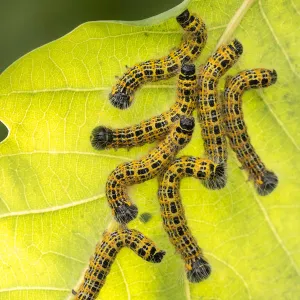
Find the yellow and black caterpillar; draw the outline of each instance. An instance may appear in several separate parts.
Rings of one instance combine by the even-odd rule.
[[[134,184],[141,183],[153,178],[163,172],[164,170],[177,154],[191,139],[194,127],[194,121],[193,117],[181,117],[173,126],[169,135],[159,143],[157,147],[151,150],[144,158],[130,162],[121,164],[109,175],[106,186],[106,194],[109,204],[112,209],[115,219],[120,223],[127,223],[132,220],[137,216],[138,210],[136,205],[132,203],[127,193],[127,187]]]
[[[209,263],[203,258],[203,254],[201,249],[198,245],[196,240],[191,233],[187,223],[180,195],[180,180],[184,177],[193,177],[202,180],[213,181],[217,180],[224,175],[224,166],[216,164],[210,160],[193,157],[185,156],[175,160],[164,173],[160,179],[158,197],[160,204],[164,228],[168,235],[171,242],[175,247],[177,251],[185,262],[185,266],[187,273],[187,277],[190,282],[199,282],[205,279],[210,275],[211,269]]]
[[[102,126],[98,126],[92,131],[91,140],[92,145],[96,150],[111,148],[129,148],[142,145],[146,143],[151,143],[157,140],[162,140],[169,131],[172,124],[183,115],[190,116],[196,107],[196,96],[197,80],[195,72],[195,66],[192,64],[184,64],[181,68],[181,72],[178,79],[177,88],[177,99],[174,105],[168,111],[144,121],[139,124],[121,129],[112,129]]]
[[[220,46],[214,54],[210,57],[205,65],[200,68],[199,79],[199,101],[197,109],[199,122],[202,129],[201,132],[204,144],[205,153],[207,157],[218,164],[222,163],[226,164],[227,158],[227,146],[222,113],[222,103],[218,96],[217,86],[220,78],[237,60],[243,52],[242,44],[238,40],[233,40],[230,44]],[[218,189],[223,188],[226,184],[226,173],[224,173],[224,180],[212,182],[204,181],[205,186],[212,189]]]
[[[171,51],[170,54],[160,59],[146,61],[135,65],[127,70],[127,72],[119,79],[117,83],[112,89],[112,91],[109,96],[110,101],[112,105],[120,109],[126,109],[132,104],[134,93],[141,85],[147,82],[151,82],[170,78],[178,73],[182,64],[195,60],[201,52],[207,41],[207,30],[205,24],[202,19],[193,14],[191,15],[188,10],[186,10],[177,17],[177,21],[188,34],[181,44],[177,49]]]
[[[97,244],[94,254],[90,260],[89,266],[84,275],[84,279],[77,292],[72,291],[75,296],[75,299],[86,300],[92,300],[96,299],[106,280],[106,278],[110,271],[111,266],[120,250],[124,247],[128,247],[132,250],[139,256],[148,262],[157,263],[161,262],[165,254],[166,251],[160,250],[156,247],[154,242],[145,236],[140,232],[136,230],[125,228],[123,228],[116,231],[104,233],[102,241]]]
[[[238,159],[241,163],[243,168],[248,171],[250,179],[253,179],[257,192],[261,195],[266,195],[272,192],[276,187],[278,183],[278,177],[271,171],[267,170],[264,164],[255,151],[251,143],[247,132],[247,128],[244,120],[242,108],[242,95],[246,90],[256,88],[267,87],[275,83],[277,79],[277,74],[275,70],[261,69],[255,69],[251,70],[246,70],[239,73],[233,77],[228,77],[225,85],[224,98],[223,102],[225,118],[226,132],[230,142],[231,147],[236,154]]]

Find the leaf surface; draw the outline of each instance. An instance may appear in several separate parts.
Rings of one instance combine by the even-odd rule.
[[[157,198],[157,179],[130,188],[130,195],[138,205],[140,213],[149,212],[153,217],[145,224],[137,218],[129,227],[138,229],[153,239],[159,247],[168,251],[162,264],[155,265],[145,262],[126,249],[119,254],[100,296],[101,299],[179,299],[296,299],[300,292],[299,280],[300,270],[300,207],[299,203],[300,185],[300,134],[298,128],[300,109],[300,60],[299,51],[300,5],[295,1],[273,0],[247,1],[207,1],[193,0],[151,19],[131,23],[113,22],[92,22],[83,24],[67,35],[28,54],[17,61],[1,75],[0,88],[1,107],[0,119],[10,130],[8,138],[0,144],[0,299],[69,299],[71,292],[80,279],[103,231],[114,223],[105,196],[105,183],[108,175],[118,164],[146,154],[153,145],[147,145],[128,151],[123,149],[97,152],[92,149],[89,140],[90,131],[98,124],[116,127],[124,127],[165,111],[174,102],[176,79],[146,85],[137,92],[134,104],[126,111],[117,110],[109,104],[108,95],[117,75],[121,75],[126,70],[125,65],[131,66],[137,62],[165,55],[181,41],[182,32],[174,17],[188,5],[190,11],[198,13],[205,21],[209,30],[208,44],[196,65],[203,64],[221,39],[227,41],[235,36],[244,45],[244,53],[237,65],[227,74],[234,74],[241,69],[263,67],[276,69],[279,77],[276,85],[264,90],[247,92],[243,97],[246,120],[253,145],[267,166],[278,174],[280,182],[276,190],[268,197],[259,197],[239,166],[234,154],[230,151],[228,168],[229,180],[227,187],[221,191],[208,191],[195,179],[183,179],[181,188],[182,196],[189,225],[213,268],[211,278],[199,284],[189,284],[186,279],[183,264],[163,231]],[[182,154],[202,156],[203,149],[198,126],[191,142]]]

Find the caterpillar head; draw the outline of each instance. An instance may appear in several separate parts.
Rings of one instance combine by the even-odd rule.
[[[261,77],[261,79],[260,81],[256,81],[258,85],[253,87],[267,87],[273,84],[277,81],[277,74],[276,70],[262,69],[255,69],[253,70],[249,70],[247,71],[251,74],[255,74],[260,73]],[[255,83],[255,80],[254,81]]]
[[[128,95],[124,93],[117,91],[119,92],[109,94],[109,99],[112,105],[115,107],[124,110],[122,109],[126,109],[131,105],[132,101],[131,97]]]
[[[278,178],[274,172],[266,170],[264,174],[261,179],[262,183],[255,183],[256,189],[259,195],[264,196],[269,194],[277,187],[278,183]]]
[[[163,258],[166,253],[164,250],[158,250],[154,247],[152,247],[151,252],[151,256],[149,257],[149,261],[155,263],[159,263],[161,262]]]
[[[94,128],[90,137],[90,140],[93,147],[94,148],[97,150],[101,150],[106,148],[106,147],[112,143],[113,139],[113,131],[110,129],[106,127],[102,126],[99,126]]]
[[[227,176],[225,166],[226,165],[222,163],[220,164],[219,164],[215,167],[212,163],[210,166],[212,172],[210,177],[209,179],[204,181],[203,183],[205,187],[209,189],[216,190],[224,188],[227,182]]]
[[[181,13],[181,14],[176,17],[177,22],[181,25],[183,26],[183,25],[189,21],[190,15],[189,11],[186,8],[186,10]]]
[[[274,84],[277,80],[277,73],[275,69],[271,71],[271,76],[272,80],[271,78],[271,84]]]
[[[193,132],[194,126],[195,126],[195,122],[193,117],[188,117],[184,116],[180,118],[180,120],[179,125],[182,130],[188,132]]]
[[[214,77],[219,78],[232,67],[239,58],[243,52],[243,47],[241,43],[236,39],[233,40],[233,41],[228,44],[224,45],[222,45],[217,49],[216,53],[211,56],[212,61],[216,61],[216,55],[220,56],[220,60],[219,62],[215,62],[214,71],[213,73]],[[201,73],[206,72],[207,72],[207,68],[207,64],[202,68],[203,72],[201,70],[200,76],[200,80],[202,76]],[[201,81],[200,84],[202,84]]]
[[[114,209],[115,219],[116,219],[118,223],[125,224],[126,224],[137,217],[138,211],[138,209],[136,205],[132,204],[130,205],[126,204],[122,204]]]
[[[234,39],[232,43],[234,48],[235,53],[239,56],[243,53],[243,47],[241,43],[236,39]]]
[[[183,64],[181,68],[181,73],[184,75],[194,75],[196,71],[195,70],[195,65],[193,64]]]
[[[191,264],[191,271],[190,269],[187,273],[187,276],[188,280],[192,283],[198,283],[208,278],[211,273],[211,268],[208,262],[203,259],[201,257],[195,261]]]

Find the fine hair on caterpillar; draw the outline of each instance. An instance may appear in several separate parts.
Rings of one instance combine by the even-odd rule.
[[[169,131],[174,122],[182,116],[191,116],[196,107],[197,101],[197,78],[194,64],[183,64],[177,82],[177,91],[176,102],[171,106],[169,110],[157,116],[155,116],[138,124],[124,128],[118,129],[113,129],[103,126],[99,126],[93,129],[90,139],[93,147],[98,150],[113,148],[130,148],[136,146],[140,146],[146,143],[153,143],[154,141],[163,139]]]
[[[233,150],[236,154],[238,159],[242,165],[243,169],[247,170],[250,179],[254,181],[254,184],[258,194],[264,196],[270,194],[276,187],[278,183],[278,179],[275,173],[267,169],[252,145],[249,137],[244,119],[242,107],[242,95],[246,90],[267,87],[273,84],[277,81],[277,74],[275,70],[271,70],[259,68],[256,69],[245,70],[232,77],[228,77],[226,81],[225,86],[223,101],[225,119],[226,133],[229,139],[230,145]]]
[[[149,82],[153,82],[170,78],[178,73],[182,64],[194,61],[198,57],[205,45],[207,40],[207,30],[205,24],[202,19],[186,10],[177,17],[177,21],[181,27],[185,30],[186,35],[179,47],[173,50],[166,56],[159,59],[148,60],[148,61],[137,64],[127,70],[125,74],[121,77],[113,88],[109,96],[109,99],[112,105],[120,109],[127,109],[132,103],[135,91],[143,84]]]
[[[232,67],[241,55],[243,51],[242,44],[236,39],[226,45],[221,45],[208,59],[205,65],[200,67],[199,78],[199,102],[197,108],[198,119],[201,127],[201,133],[204,145],[205,155],[206,157],[219,164],[224,164],[223,170],[224,170],[223,178],[215,182],[204,180],[203,185],[210,189],[218,189],[222,188],[226,185],[227,177],[225,165],[227,160],[227,145],[223,120],[222,103],[219,98],[217,88],[220,77],[225,74],[228,69]]]
[[[106,195],[114,217],[120,223],[125,224],[136,218],[138,211],[137,206],[132,203],[127,192],[127,187],[136,184],[141,183],[153,178],[163,172],[181,149],[185,147],[187,143],[191,140],[195,122],[193,117],[186,117],[184,116],[175,122],[168,135],[153,149],[149,151],[148,155],[140,159],[121,164],[109,175],[106,185]]]
[[[223,176],[224,172],[223,166],[215,163],[211,160],[187,156],[183,156],[175,160],[164,173],[161,177],[159,181],[158,199],[159,199],[161,210],[161,214],[163,221],[163,226],[168,235],[171,242],[184,261],[188,280],[194,283],[199,282],[207,278],[211,272],[211,268],[208,262],[204,259],[202,251],[193,235],[188,227],[180,195],[180,182],[183,177],[193,177],[202,180],[218,180],[218,177]]]
[[[83,281],[80,286],[77,292],[72,289],[72,293],[76,296],[74,299],[87,300],[92,300],[96,299],[106,280],[107,276],[116,257],[120,250],[124,247],[128,247],[139,256],[148,262],[157,263],[161,262],[165,254],[165,251],[158,249],[153,241],[146,237],[140,232],[136,230],[124,227],[112,232],[105,232],[101,241],[97,245],[94,253],[90,260],[88,269],[86,270]]]

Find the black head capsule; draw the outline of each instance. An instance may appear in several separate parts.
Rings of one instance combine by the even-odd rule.
[[[187,22],[188,22],[189,18],[190,18],[190,14],[187,8],[186,10],[181,13],[181,14],[176,17],[176,19],[179,24],[183,24]]]
[[[278,183],[278,178],[274,172],[270,171],[267,170],[264,174],[262,178],[263,183],[261,184],[256,184],[256,188],[259,195],[264,196],[268,195],[269,194],[277,187]]]
[[[217,190],[221,189],[225,187],[227,182],[227,176],[225,175],[221,177],[217,177],[211,178],[203,182],[203,185],[207,188],[213,190]]]
[[[99,127],[95,127],[92,132],[90,138],[91,144],[96,150],[100,150],[104,149],[113,142],[113,131],[110,129],[106,127],[102,126],[97,126]]]
[[[159,263],[161,262],[163,258],[166,253],[164,250],[161,250],[157,252],[152,256],[151,257],[150,261],[154,263]]]
[[[225,168],[225,165],[222,163],[217,166],[212,174],[209,179],[204,181],[203,184],[206,188],[213,190],[217,190],[221,189],[225,187],[227,182],[227,176]]]
[[[188,280],[192,283],[198,283],[208,278],[211,273],[211,268],[208,262],[203,259],[204,258],[199,258],[199,259],[192,263],[192,269],[187,272],[187,276]]]
[[[130,96],[124,93],[120,92],[116,92],[115,94],[109,94],[109,99],[112,105],[117,108],[122,109],[126,109],[131,105],[131,101]]]
[[[236,39],[235,38],[233,42],[236,54],[241,55],[243,52],[243,47],[241,43]]]
[[[180,127],[185,130],[192,131],[194,129],[195,123],[194,118],[192,117],[185,117],[183,116],[180,120]]]
[[[132,220],[135,219],[138,213],[138,209],[136,205],[129,205],[123,204],[115,208],[115,218],[118,222],[122,224],[126,224]]]
[[[195,73],[195,65],[193,64],[184,64],[181,69],[181,73],[184,75],[194,75]]]
[[[271,84],[272,84],[276,83],[277,79],[277,73],[275,69],[271,71]]]

